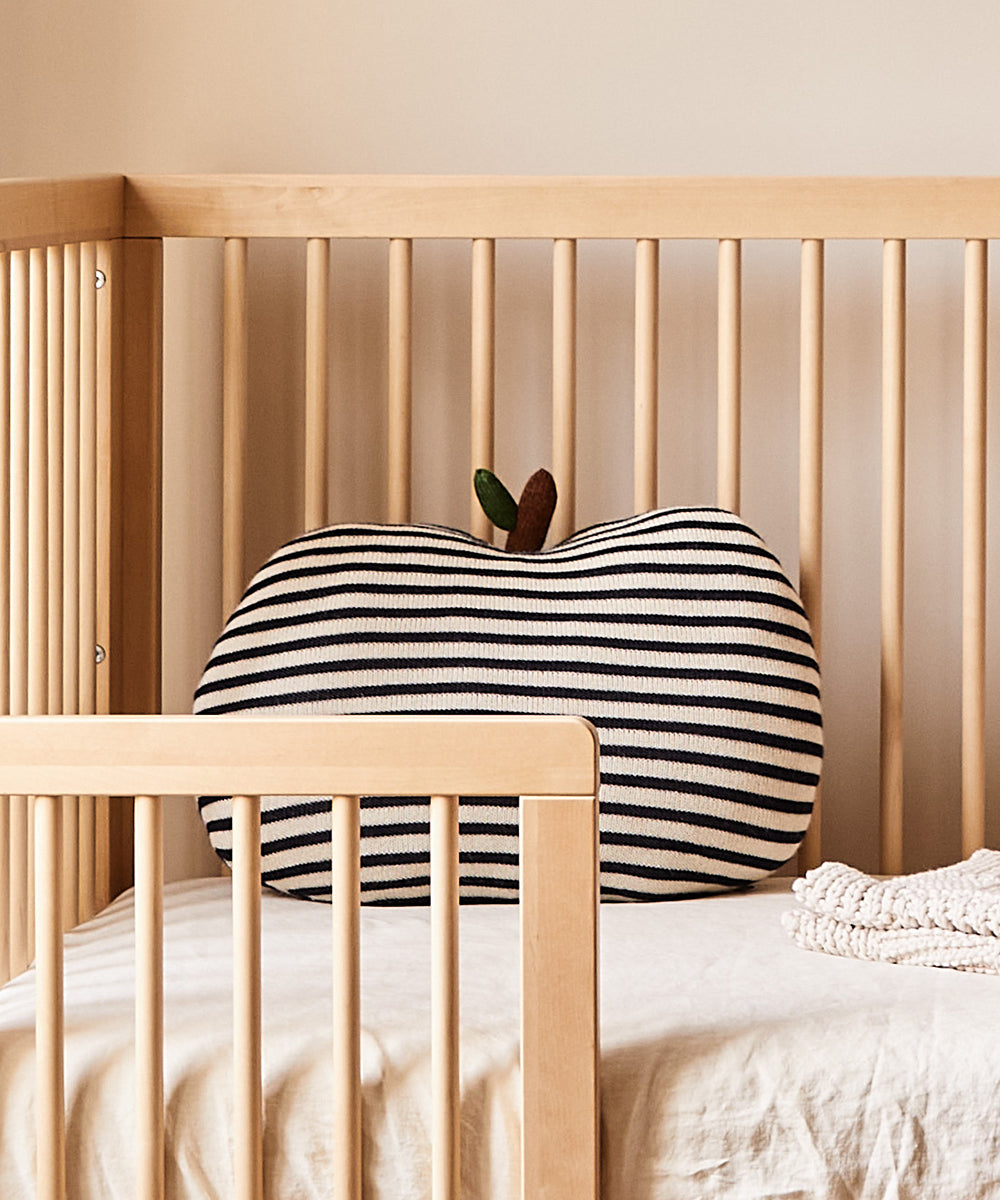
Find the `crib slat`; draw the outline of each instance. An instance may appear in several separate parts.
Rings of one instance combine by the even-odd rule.
[[[543,1196],[550,1200],[596,1200],[599,1193],[598,1006],[598,925],[599,873],[597,802],[593,799],[522,796],[520,811],[521,859],[521,926],[522,1200]],[[539,847],[560,845],[558,860],[542,859]],[[560,996],[559,1009],[553,1007],[552,996]]]
[[[64,556],[63,579],[64,584],[63,607],[63,711],[69,715],[79,711],[80,563],[80,461],[81,339],[80,246],[75,244],[65,247],[64,314],[64,419],[63,442],[66,451],[63,460],[63,538]]]
[[[134,799],[136,962],[135,1040],[136,1052],[136,1124],[137,1166],[136,1189],[138,1200],[162,1200],[164,1192],[163,1027],[163,841],[162,802],[160,797],[139,795]]]
[[[904,429],[905,407],[905,242],[897,239],[885,240],[883,251],[883,412],[882,475],[882,584],[880,790],[881,832],[880,870],[888,875],[902,872],[903,792],[903,628],[904,552]]]
[[[63,422],[64,260],[62,247],[50,247],[47,252],[47,435],[47,482],[48,560],[47,709],[51,713],[62,713],[63,620],[62,615],[63,585]]]
[[[634,509],[639,513],[655,508],[658,502],[658,385],[659,303],[659,241],[651,239],[642,239],[637,242],[635,270],[635,356],[634,405]]]
[[[988,249],[986,241],[969,240],[965,247],[963,533],[963,591],[962,852],[966,857],[985,844],[986,763],[985,758],[986,637],[986,476]]]
[[[492,239],[474,239],[472,248],[471,419],[471,471],[482,467],[493,471],[495,444],[495,243]],[[493,534],[492,524],[473,493],[471,500],[471,518],[470,529],[474,536],[490,540]]]
[[[305,415],[304,441],[305,447],[304,478],[304,524],[307,531],[327,524],[328,494],[328,392],[329,386],[328,343],[330,257],[330,241],[323,238],[311,238],[307,244]]]
[[[29,272],[27,251],[18,251],[10,254],[10,408],[9,412],[10,466],[9,536],[11,577],[9,583],[9,712],[17,716],[28,712],[28,547],[29,385]],[[29,853],[28,798],[23,795],[11,796],[9,823],[10,849],[9,895],[10,911],[10,968],[13,975],[19,973],[29,963],[28,922],[28,857]]]
[[[64,246],[63,281],[63,402],[61,515],[62,519],[62,595],[59,601],[62,623],[61,645],[62,701],[61,712],[74,715],[79,709],[80,561],[80,478],[79,473],[80,417],[80,248],[78,244]],[[64,928],[71,928],[78,921],[79,835],[78,797],[67,796],[64,803],[63,824],[63,860],[65,885],[63,894]]]
[[[80,438],[79,450],[80,496],[80,549],[79,712],[87,714],[96,712],[96,674],[95,670],[97,565],[96,529],[97,523],[97,372],[97,292],[95,284],[97,266],[96,243],[85,243],[81,249],[80,278],[81,297]]]
[[[243,532],[245,523],[248,380],[248,308],[247,285],[248,241],[244,238],[226,238],[224,245],[224,320],[223,411],[223,582],[222,589],[223,619],[227,619],[241,597],[245,579]]]
[[[9,255],[0,251],[0,716],[9,713],[10,691],[10,432],[9,426],[11,369],[10,348],[10,278]],[[10,957],[10,798],[4,795],[0,799],[0,865],[4,877],[0,882],[0,980],[6,981],[11,976]]]
[[[48,448],[47,385],[48,362],[47,253],[43,248],[30,251],[29,375],[29,422],[28,581],[29,595],[28,618],[28,712],[32,715],[45,714],[48,702],[48,530],[47,511],[48,489],[47,452]]]
[[[799,591],[804,606],[809,616],[816,653],[820,654],[822,621],[822,551],[824,347],[824,242],[816,240],[804,240],[801,249],[800,371],[800,388]],[[800,870],[806,870],[821,863],[821,815],[820,798],[817,794],[809,827],[800,850]]]
[[[65,1193],[65,1134],[63,1056],[63,989],[61,871],[61,797],[39,795],[35,800],[35,824],[37,939],[36,970],[36,1068],[37,1200],[63,1200]]]
[[[741,484],[741,275],[741,241],[723,238],[719,243],[718,260],[718,431],[717,435],[718,473],[717,493],[719,507],[735,512],[739,512]]]
[[[360,1001],[360,940],[359,917],[360,889],[360,802],[358,796],[332,796],[333,1019],[334,1153],[334,1200],[361,1200]]]
[[[95,243],[84,243],[80,255],[80,395],[79,418],[79,560],[78,713],[89,714],[97,712],[95,651],[97,624],[96,598],[97,590],[97,472],[98,336],[96,279],[97,248]],[[79,852],[78,911],[80,919],[86,919],[95,912],[95,865],[96,805],[94,796],[82,796],[79,802]]]
[[[457,796],[435,795],[430,798],[432,970],[432,1200],[459,1200],[460,1178],[459,977],[459,866],[458,843],[459,801]]]
[[[571,239],[555,239],[553,251],[553,472],[558,494],[558,501],[551,525],[551,543],[558,543],[575,530],[576,480],[576,346],[577,290],[577,243]]]
[[[263,1190],[262,1153],[261,999],[260,898],[260,797],[237,795],[232,800],[233,847],[234,1063],[234,1160],[235,1194],[241,1200],[262,1200]]]
[[[396,238],[390,241],[389,256],[389,334],[388,365],[389,371],[387,484],[389,522],[404,523],[409,521],[411,512],[412,434],[412,240]]]

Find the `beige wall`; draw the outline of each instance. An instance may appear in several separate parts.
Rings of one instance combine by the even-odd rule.
[[[1000,8],[988,0],[796,2],[517,0],[491,5],[459,0],[341,0],[329,4],[207,0],[16,4],[8,0],[3,20],[4,66],[0,78],[0,175],[130,171],[310,171],[597,173],[1000,173]],[[877,635],[877,340],[862,322],[878,313],[878,267],[853,247],[830,252],[829,505],[845,516],[827,542],[830,590],[825,635],[828,736],[827,790],[839,807],[828,819],[828,854],[873,866],[874,824],[860,812],[873,787],[877,675],[867,663]],[[942,732],[955,733],[957,680],[945,657],[957,647],[954,520],[959,451],[953,416],[960,331],[932,297],[957,294],[954,251],[926,246],[913,253],[910,435],[921,468],[910,479],[910,522],[923,533],[910,557],[910,647],[910,791],[920,821],[907,848],[912,866],[955,858],[956,757]],[[169,511],[167,705],[183,710],[219,622],[211,503],[219,481],[209,464],[218,440],[218,416],[206,401],[218,369],[215,251],[174,249],[169,254],[176,283],[167,297],[173,353],[167,377]],[[774,483],[774,462],[795,453],[795,293],[784,253],[748,249],[746,327],[764,333],[763,349],[747,359],[746,513],[795,570],[794,495]],[[582,521],[617,514],[628,505],[628,448],[617,434],[630,391],[627,264],[599,246],[581,258],[581,357]],[[418,329],[418,395],[426,398],[416,440],[428,452],[417,475],[419,517],[465,523],[462,451],[465,333],[450,298],[465,285],[462,255],[443,251],[422,274],[436,314]],[[682,503],[712,500],[713,296],[699,283],[692,301],[666,288],[663,499]],[[511,352],[499,371],[500,396],[518,397],[500,432],[500,465],[516,483],[545,457],[544,384],[531,364],[544,343],[545,299],[502,296],[501,321]],[[271,399],[293,397],[301,380],[299,264],[264,246],[256,249],[255,404],[265,417]],[[270,476],[275,460],[294,469],[297,450],[277,426],[256,440],[258,528],[249,540],[253,559],[296,528],[295,502]],[[379,420],[346,424],[338,431],[344,465],[334,482],[333,515],[380,515],[369,466],[377,456]],[[335,374],[338,391],[365,403],[382,392],[381,367],[358,352],[382,325],[377,297],[343,337],[352,350]],[[199,870],[206,862],[200,830],[179,817],[172,840],[170,874]],[[335,288],[368,283],[381,268],[366,250],[345,250]],[[665,280],[710,278],[711,263],[696,247],[665,260]],[[543,288],[547,265],[526,250],[515,263]]]

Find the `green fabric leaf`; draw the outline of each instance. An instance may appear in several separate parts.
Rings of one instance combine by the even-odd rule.
[[[474,488],[480,504],[490,521],[497,527],[507,531],[512,530],[516,526],[518,506],[513,497],[500,480],[489,469],[479,468],[474,472]]]

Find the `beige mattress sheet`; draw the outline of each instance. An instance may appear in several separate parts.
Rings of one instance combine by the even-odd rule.
[[[769,881],[750,893],[644,905],[608,905],[602,911],[602,1133],[604,1194],[607,1200],[757,1200],[764,1197],[869,1200],[974,1200],[1000,1194],[1000,978],[839,959],[798,949],[781,928],[780,915],[794,903],[785,881]],[[168,1194],[196,1200],[230,1197],[231,964],[228,881],[201,880],[168,886],[165,901]],[[282,1200],[309,1200],[330,1195],[330,909],[266,892],[263,904],[263,962],[266,1194]],[[362,922],[365,1195],[368,1200],[415,1200],[429,1195],[429,934],[427,909],[367,909]],[[66,940],[69,1192],[77,1200],[133,1195],[132,906],[128,894]],[[502,905],[462,909],[463,1198],[514,1198],[518,1188],[517,911]],[[33,1196],[33,971],[0,989],[0,1197],[16,1200]]]

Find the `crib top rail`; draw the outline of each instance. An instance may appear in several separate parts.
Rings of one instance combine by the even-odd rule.
[[[984,238],[1000,236],[1000,178],[712,178],[397,176],[126,176],[124,218],[127,236],[294,236],[444,238],[556,238]]]
[[[0,181],[0,252],[40,246],[49,246],[117,238],[123,234],[123,177],[117,174],[63,179],[17,179]]]
[[[714,177],[609,177],[146,175],[105,175],[80,178],[0,181],[0,251],[119,237],[567,238],[894,239],[1000,237],[1000,177],[816,177],[806,178]]]
[[[598,778],[596,732],[579,718],[499,717],[267,717],[113,716],[0,718],[0,790],[5,794],[181,795],[199,791],[307,794],[428,794],[594,796]]]

